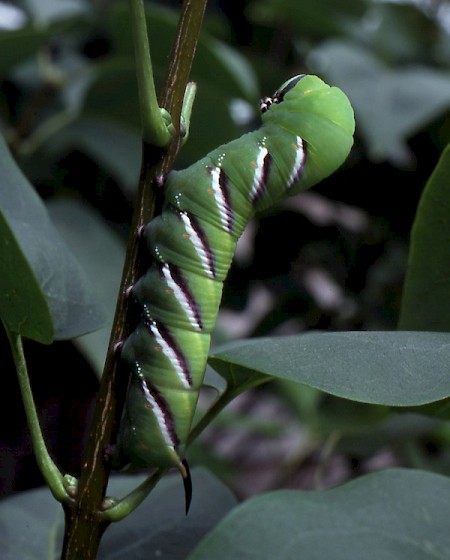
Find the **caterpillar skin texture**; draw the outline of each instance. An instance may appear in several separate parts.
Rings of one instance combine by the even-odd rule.
[[[316,76],[300,75],[286,81],[274,95],[261,101],[262,127],[216,149],[185,170],[171,173],[167,179],[163,212],[145,227],[144,236],[152,257],[150,268],[132,288],[132,293],[141,311],[141,321],[122,346],[122,358],[133,372],[118,440],[119,453],[134,467],[178,467],[187,476],[183,466],[184,449],[203,379],[212,330],[215,324],[221,298],[223,282],[228,272],[238,239],[249,220],[258,211],[272,206],[284,196],[297,194],[315,184],[336,170],[345,160],[353,143],[354,117],[348,98],[337,88],[328,86]]]

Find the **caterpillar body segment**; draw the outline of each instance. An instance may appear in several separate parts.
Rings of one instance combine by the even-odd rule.
[[[122,357],[132,375],[118,440],[119,453],[134,466],[180,468],[189,494],[188,471],[184,459],[185,447],[204,374],[211,335],[216,320],[224,281],[231,264],[237,241],[246,225],[254,214],[277,203],[281,198],[301,192],[328,176],[344,162],[353,143],[354,119],[350,103],[340,89],[326,85],[319,77],[300,75],[285,82],[274,95],[261,101],[262,127],[214,150],[185,170],[171,173],[167,179],[163,212],[144,228],[144,238],[153,258],[150,267],[132,288],[132,295],[140,310],[140,322],[123,344]]]

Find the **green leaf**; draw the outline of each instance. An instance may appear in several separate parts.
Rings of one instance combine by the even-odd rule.
[[[344,32],[352,21],[363,16],[367,8],[367,0],[360,0],[356,2],[352,0],[304,0],[300,2],[296,0],[255,0],[250,3],[249,15],[258,22],[273,27],[275,21],[278,26],[287,26],[294,29],[297,36],[302,37],[307,34],[321,36],[334,35]]]
[[[2,137],[0,137],[0,199],[2,244],[0,250],[0,315],[12,331],[43,343],[50,343],[53,338],[59,339],[72,338],[98,328],[103,320],[103,310],[84,273],[56,231],[41,200],[13,160]]]
[[[374,55],[358,46],[342,41],[334,40],[321,44],[311,55],[312,66],[332,83],[342,88],[349,97],[356,114],[357,129],[367,144],[370,156],[374,161],[387,159],[402,164],[409,162],[410,155],[406,140],[450,107],[450,73],[422,66],[412,66],[392,69],[385,67]],[[424,103],[424,92],[426,92],[426,103]]]
[[[122,521],[109,527],[102,541],[98,558],[108,560],[129,558],[135,560],[161,556],[171,560],[184,559],[199,541],[237,502],[224,485],[206,471],[197,468],[192,471],[194,492],[191,508],[188,517],[184,511],[183,486],[179,474],[167,477],[159,483],[149,498],[134,512]],[[0,557],[4,560],[41,560],[45,558],[59,558],[64,521],[61,506],[56,503],[47,489],[36,489],[0,501]],[[112,478],[108,490],[108,495],[120,497],[142,481],[143,477],[119,476]]]
[[[125,255],[125,244],[104,221],[101,216],[86,204],[73,200],[63,200],[52,201],[48,206],[49,213],[56,228],[82,266],[90,282],[98,295],[99,301],[105,310],[105,322],[101,329],[78,338],[74,342],[89,361],[99,378],[102,373],[115,311],[121,276]]]
[[[450,377],[447,372],[450,361],[450,335],[443,333],[411,332],[344,332],[328,333],[313,332],[305,334],[283,337],[254,339],[227,345],[225,350],[218,350],[210,356],[209,363],[217,372],[226,377],[263,374],[304,384],[343,398],[369,403],[392,406],[415,406],[443,399],[450,395]]]
[[[403,330],[450,331],[450,145],[443,153],[421,196],[411,234],[409,259],[404,287],[399,326]]]
[[[234,509],[200,544],[189,556],[189,560],[227,560],[231,558],[267,560],[326,560],[360,560],[366,558],[373,560],[447,560],[450,553],[450,534],[448,530],[450,483],[449,478],[421,471],[397,469],[369,475],[330,490],[315,491],[281,490],[251,499]]]
[[[45,344],[51,343],[54,335],[52,316],[45,296],[37,279],[10,226],[3,212],[0,209],[0,267],[2,271],[0,278],[0,316],[11,331],[20,333],[27,337]]]

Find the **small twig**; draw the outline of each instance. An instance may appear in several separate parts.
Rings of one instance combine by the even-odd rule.
[[[180,146],[180,123],[184,97],[199,37],[207,2],[207,0],[185,0],[180,17],[176,37],[172,49],[169,68],[161,97],[161,104],[171,115],[174,128],[176,141],[169,146],[168,152],[161,163],[160,172],[165,176],[172,168]]]
[[[124,498],[102,513],[103,518],[111,522],[116,522],[121,520],[138,507],[153,489],[157,483],[164,475],[167,471],[167,469],[160,468],[158,469],[143,481],[139,486],[134,489]]]
[[[142,137],[144,142],[157,147],[165,147],[171,142],[171,135],[160,111],[155,88],[150,50],[147,31],[146,18],[144,7],[143,0],[129,0],[132,24],[133,38],[135,50],[136,72],[140,105],[140,110],[142,126]]]
[[[264,376],[250,384],[244,384],[237,386],[228,386],[213,403],[211,406],[198,421],[196,425],[191,430],[187,439],[186,447],[188,447],[218,415],[223,409],[239,395],[250,388],[253,388],[268,382],[272,379],[268,376]]]
[[[64,502],[69,500],[63,481],[63,476],[49,455],[42,433],[31,389],[21,336],[19,334],[11,332],[4,323],[4,327],[8,337],[15,365],[30,434],[34,454],[39,468],[46,482],[55,498],[60,502]]]

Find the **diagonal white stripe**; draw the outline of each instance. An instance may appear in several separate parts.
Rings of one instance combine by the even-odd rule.
[[[206,274],[211,278],[215,278],[215,272],[212,266],[210,257],[205,249],[204,243],[193,226],[189,217],[186,212],[180,212],[180,216],[185,226],[186,233],[188,234],[196,252],[200,259],[203,268]]]
[[[303,167],[305,160],[305,153],[303,141],[298,135],[296,138],[296,143],[294,147],[296,151],[296,155],[293,167],[289,178],[287,182],[287,189],[291,188],[292,186],[299,177],[299,175]]]
[[[138,373],[139,377],[142,388],[146,399],[149,404],[158,424],[161,433],[167,446],[172,449],[175,449],[176,442],[173,441],[171,434],[167,427],[164,411],[160,406],[152,394],[150,390],[142,373]]]
[[[264,168],[264,160],[268,154],[268,150],[265,146],[261,146],[260,150],[257,156],[255,164],[255,171],[254,175],[251,189],[249,194],[249,198],[252,202],[259,196],[262,185]]]
[[[157,324],[153,321],[149,321],[148,325],[151,331],[154,336],[156,341],[160,346],[165,356],[168,358],[178,377],[184,386],[185,388],[189,389],[190,387],[189,379],[187,378],[186,373],[181,363],[178,355],[173,348],[165,339],[158,328]]]
[[[211,188],[213,192],[221,221],[223,229],[231,234],[232,224],[232,211],[228,204],[221,187],[220,182],[221,171],[221,167],[215,167],[210,170],[210,172],[212,179]]]
[[[168,286],[172,291],[176,299],[186,316],[189,322],[192,326],[198,330],[202,330],[202,325],[199,321],[192,307],[192,303],[190,298],[185,292],[178,284],[173,277],[169,265],[164,264],[162,268],[163,275],[166,281]]]

